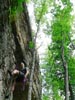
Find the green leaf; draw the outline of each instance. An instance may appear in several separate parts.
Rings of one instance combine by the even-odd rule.
[[[34,47],[34,43],[35,42],[31,41],[29,43],[29,48],[33,49]]]

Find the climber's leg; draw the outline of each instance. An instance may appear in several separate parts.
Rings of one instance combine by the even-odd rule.
[[[25,86],[27,81],[27,78],[24,78],[22,84],[22,90],[24,91],[25,90]]]
[[[12,89],[12,93],[15,89],[16,83],[16,81],[14,81],[12,87],[11,91]]]

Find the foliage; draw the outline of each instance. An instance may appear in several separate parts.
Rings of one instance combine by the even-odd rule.
[[[75,70],[74,66],[75,60],[71,55],[72,54],[72,50],[69,45],[70,45],[71,41],[70,42],[72,35],[72,28],[73,16],[71,14],[72,9],[72,5],[70,1],[71,0],[41,0],[33,0],[34,4],[35,17],[37,25],[38,27],[39,23],[43,26],[44,24],[45,28],[45,30],[44,32],[48,33],[47,34],[52,36],[52,42],[48,47],[44,61],[42,65],[43,66],[42,69],[44,69],[43,76],[43,90],[43,95],[42,100],[63,100],[63,96],[65,96],[64,88],[65,84],[64,83],[64,79],[65,75],[64,74],[65,70],[63,66],[62,57],[62,47],[64,47],[64,59],[65,59],[68,66],[69,76],[69,84],[71,84],[75,83],[74,79],[75,75],[75,73],[74,75]],[[47,19],[47,14],[51,14],[52,13],[52,22],[50,18],[49,20],[50,16]],[[30,46],[28,47],[32,48],[34,47],[32,42],[30,42],[29,44]],[[59,2],[57,3],[56,1],[57,1]],[[73,71],[74,69],[74,73]]]
[[[75,79],[74,81],[75,75],[75,58],[71,57],[68,62],[69,66],[69,76],[70,84],[75,84]]]
[[[62,52],[62,44],[64,48],[64,58],[65,58],[68,65],[69,75],[70,79],[69,77],[69,83],[73,84],[74,83],[75,83],[74,79],[75,75],[74,73],[75,72],[74,63],[75,63],[75,59],[72,58],[71,53],[72,52],[69,46],[69,45],[71,42],[70,40],[72,35],[71,33],[71,29],[73,18],[71,14],[72,8],[72,6],[69,0],[65,1],[66,0],[61,0],[62,3],[64,7],[65,8],[61,9],[61,6],[60,6],[56,4],[56,6],[54,3],[54,9],[55,7],[53,14],[53,19],[51,24],[51,28],[50,25],[49,27],[50,23],[47,23],[48,27],[48,30],[49,31],[45,32],[52,35],[52,41],[51,45],[48,46],[48,50],[46,55],[45,57],[44,66],[43,64],[43,69],[45,69],[44,77],[46,84],[44,88],[47,89],[48,93],[51,89],[51,94],[47,95],[44,94],[44,96],[48,99],[49,95],[50,96],[54,99],[51,100],[63,100],[62,96],[64,95],[65,97],[64,90],[64,85],[65,87],[64,80],[64,70],[65,72],[63,65],[62,58],[61,60]],[[74,71],[73,73],[73,68],[74,70]]]
[[[42,1],[38,0],[33,0],[35,4],[35,12],[36,22],[39,23],[39,22],[42,23],[42,24],[46,22],[46,14],[47,14],[49,9],[52,4],[52,1],[54,0],[40,0]]]
[[[63,90],[62,85],[64,88],[64,83],[62,77],[64,76],[62,76],[62,72],[63,68],[62,68],[61,64],[57,64],[56,66],[55,60],[52,53],[54,51],[48,50],[46,55],[47,55],[45,59],[46,64],[45,65],[44,69],[46,70],[45,76],[44,80],[45,78],[46,83],[46,87],[45,87],[47,90],[48,91],[50,91],[50,87],[51,87],[51,94],[49,94],[51,97],[55,99],[56,97],[56,100],[61,100],[61,96],[59,94],[60,89]],[[57,74],[60,74],[56,72],[60,72],[61,74],[59,75]],[[48,95],[47,94],[47,96],[48,96]],[[49,89],[49,90],[48,90],[48,89]]]
[[[43,95],[43,100],[49,100],[49,97],[45,95]]]
[[[35,42],[31,41],[29,43],[29,48],[32,49],[34,48],[34,43]]]
[[[12,0],[12,5],[10,6],[9,11],[10,13],[9,18],[12,20],[15,18],[17,13],[21,13],[23,10],[23,8],[22,3],[26,2],[26,3],[30,1],[28,0],[14,0],[14,3]]]

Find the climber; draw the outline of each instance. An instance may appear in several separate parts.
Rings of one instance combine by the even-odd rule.
[[[22,62],[21,62],[19,67],[21,67],[21,70],[19,70],[16,66],[15,68],[12,72],[8,71],[8,74],[9,72],[12,77],[13,77],[14,81],[12,87],[12,91],[14,91],[16,83],[18,82],[22,82],[23,84],[24,86],[24,84],[27,80],[27,76],[29,75],[29,70],[26,66],[25,68],[25,64]],[[23,85],[23,89],[24,91],[24,87]]]

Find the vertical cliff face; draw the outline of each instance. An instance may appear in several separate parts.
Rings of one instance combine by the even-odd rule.
[[[12,100],[27,100],[28,93],[29,81],[29,79],[25,86],[25,90],[24,91],[20,88],[22,88],[22,84],[16,84],[16,87],[14,92],[13,94],[11,90],[12,82],[10,79],[10,77],[7,72],[8,69],[11,70],[15,67],[14,64],[16,62],[17,62],[18,66],[21,61],[25,61],[26,64],[29,68],[31,72],[32,65],[33,53],[34,52],[33,48],[30,47],[30,43],[34,42],[33,41],[31,29],[28,13],[26,4],[24,2],[23,5],[23,12],[19,13],[16,13],[15,18],[12,18],[14,19],[10,21],[10,14],[9,9],[12,5],[13,4],[15,3],[14,0],[10,2],[9,0],[0,0],[0,13],[1,11],[0,18],[0,100],[6,100],[4,99],[9,100],[9,99]],[[39,58],[37,52],[36,54],[34,74],[32,96],[32,100],[41,100],[41,82],[39,76],[40,76],[39,65]],[[5,99],[6,94],[8,97],[6,98]],[[8,95],[9,93],[11,95],[9,96]]]

